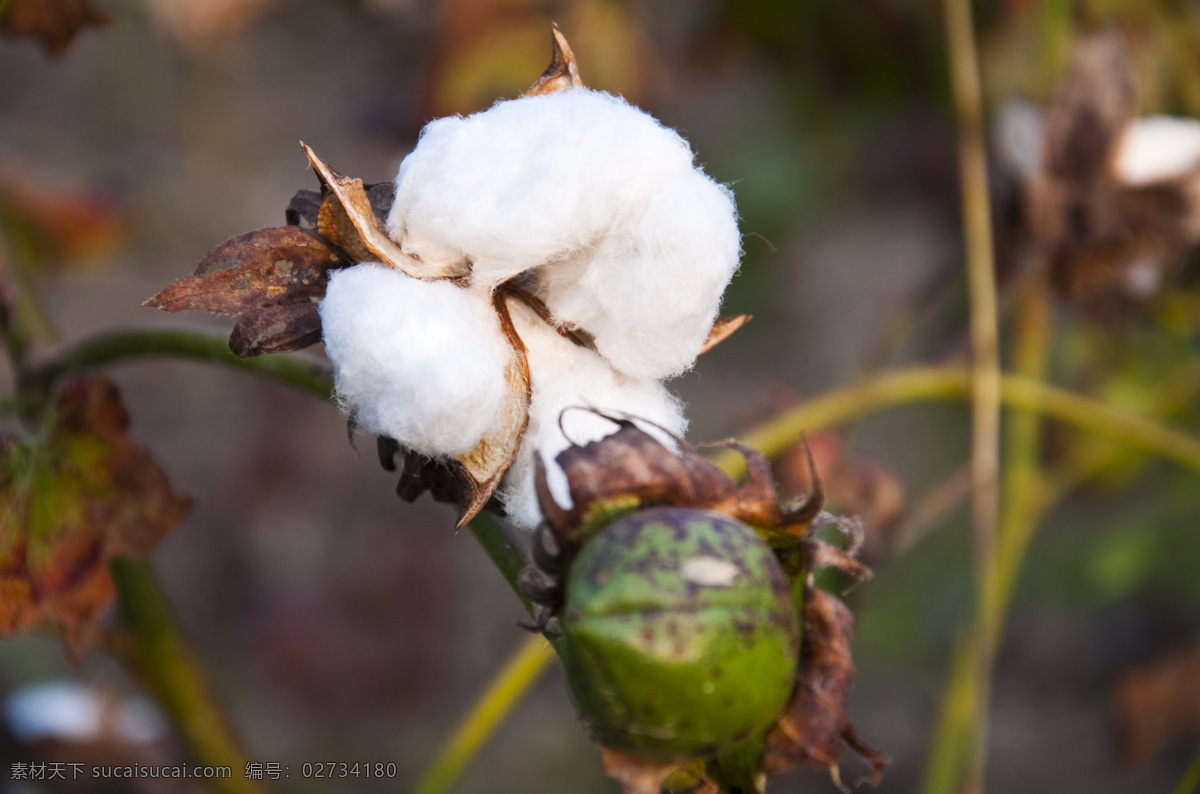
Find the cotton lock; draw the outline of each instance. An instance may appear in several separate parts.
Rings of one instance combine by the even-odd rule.
[[[678,134],[618,97],[582,88],[501,102],[483,113],[435,120],[423,130],[418,146],[401,164],[387,230],[406,253],[428,263],[469,262],[473,287],[488,289],[530,270],[536,278],[535,293],[546,302],[558,324],[585,332],[614,367],[636,377],[667,378],[690,369],[717,315],[721,296],[738,265],[741,249],[733,194],[694,166],[691,148]]]
[[[488,295],[461,289],[449,281],[424,281],[377,264],[362,264],[333,274],[320,308],[325,348],[334,365],[337,398],[345,411],[365,430],[394,438],[406,447],[431,457],[455,456],[472,448],[499,421],[507,392],[504,370],[513,353],[503,336]]]

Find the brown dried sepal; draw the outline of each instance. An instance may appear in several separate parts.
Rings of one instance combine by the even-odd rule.
[[[573,503],[570,509],[560,507],[551,495],[542,461],[537,462],[536,486],[540,508],[552,530],[571,544],[583,541],[577,534],[585,525],[589,512],[614,500],[635,498],[642,507],[654,505],[688,506],[720,511],[751,525],[767,536],[774,545],[795,546],[806,536],[807,530],[820,513],[824,497],[819,478],[814,475],[811,494],[791,504],[781,504],[774,487],[769,465],[758,451],[735,442],[726,443],[744,456],[748,473],[746,483],[738,487],[729,476],[676,437],[677,452],[672,451],[628,419],[607,416],[619,429],[602,440],[566,449],[555,459],[565,474]]]
[[[30,38],[38,41],[48,56],[56,58],[64,54],[78,32],[86,27],[107,25],[111,20],[110,14],[93,9],[91,0],[12,0],[6,5],[0,3],[0,35],[7,39]]]
[[[718,317],[715,321],[704,344],[700,350],[700,354],[707,353],[733,334],[753,318],[751,314],[734,315]]]
[[[846,745],[855,750],[872,768],[872,775],[865,780],[878,787],[887,764],[886,757],[861,741],[845,712],[845,705],[854,679],[854,666],[850,649],[854,618],[848,607],[832,594],[807,586],[804,596],[801,659],[796,692],[784,715],[766,737],[762,760],[763,770],[771,777],[800,767],[813,766],[827,769],[835,784],[844,791],[849,791],[841,781],[839,764]]]
[[[342,253],[316,233],[292,225],[258,230],[233,238],[210,252],[200,264],[194,276],[180,279],[143,304],[169,311],[198,310],[239,316],[230,338],[230,349],[240,357],[298,350],[315,343],[322,338],[317,304],[324,294],[330,271],[351,264]]]
[[[0,438],[0,632],[6,636],[47,622],[61,630],[71,657],[79,659],[92,640],[99,618],[114,593],[107,566],[110,556],[144,556],[182,519],[190,501],[174,494],[166,476],[149,453],[126,436],[129,419],[114,385],[102,377],[78,377],[64,382],[36,443]]]
[[[558,92],[575,88],[582,88],[584,84],[580,76],[577,63],[572,49],[556,23],[552,23],[552,55],[550,64],[545,71],[523,96],[533,96]]]
[[[399,270],[414,278],[435,279],[455,278],[469,275],[469,265],[465,261],[441,265],[423,262],[407,255],[389,237],[382,221],[376,214],[370,198],[361,179],[346,177],[336,172],[323,162],[309,146],[301,142],[302,147],[326,190],[332,195],[333,201],[322,203],[318,220],[318,229],[324,234],[333,235],[332,239],[356,261],[376,261]]]

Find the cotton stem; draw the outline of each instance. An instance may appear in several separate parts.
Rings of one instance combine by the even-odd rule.
[[[150,563],[115,557],[110,565],[122,616],[133,637],[134,665],[163,708],[192,759],[200,765],[229,768],[231,775],[211,779],[212,786],[224,794],[265,794],[266,789],[256,782],[245,777],[246,759],[218,707],[203,669],[179,629]]]

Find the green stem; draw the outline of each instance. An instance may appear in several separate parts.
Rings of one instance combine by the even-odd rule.
[[[266,355],[240,359],[230,351],[225,337],[181,329],[142,329],[102,334],[68,346],[48,361],[26,372],[22,380],[22,391],[34,398],[44,398],[56,379],[66,374],[111,364],[132,358],[154,355],[172,356],[218,364],[266,376],[326,399],[332,397],[333,385],[331,371],[324,364],[286,355]]]
[[[473,707],[460,723],[454,734],[416,786],[416,794],[442,794],[448,790],[467,768],[481,747],[537,679],[556,653],[542,636],[532,636],[525,640],[476,701]]]
[[[1193,761],[1184,774],[1174,791],[1174,794],[1192,794],[1200,784],[1200,754]]]
[[[210,779],[214,788],[226,794],[263,794],[266,790],[256,782],[245,778],[246,759],[232,735],[224,716],[218,709],[202,667],[191,651],[177,626],[155,573],[149,563],[123,558],[113,558],[110,565],[122,616],[133,636],[137,668],[164,709],[196,764],[229,769],[229,776]]]
[[[503,522],[492,514],[482,512],[469,522],[468,528],[513,590],[531,616],[536,612],[534,606],[520,589],[518,579],[520,572],[529,562],[519,543],[512,535],[512,530]]]
[[[970,371],[962,367],[918,367],[889,372],[850,386],[829,391],[790,410],[741,437],[742,442],[757,449],[770,459],[795,443],[803,432],[834,426],[894,407],[923,402],[964,399],[969,395]],[[1001,380],[1001,399],[1007,406],[1027,409],[1105,438],[1169,459],[1187,467],[1200,469],[1200,441],[1155,421],[1026,377],[1005,374]],[[744,462],[736,451],[724,450],[713,456],[713,462],[735,477],[745,474]]]
[[[934,736],[924,789],[927,794],[950,794],[965,780],[968,787],[982,786],[982,770],[973,768],[981,756],[978,744],[987,736],[992,671],[1001,631],[1013,589],[1031,539],[1048,504],[1040,498],[1041,416],[1026,407],[1010,410],[1007,437],[1008,452],[1003,473],[1005,504],[998,535],[994,567],[979,581],[973,621],[957,643],[943,701],[943,710]],[[1042,378],[1047,367],[1052,307],[1048,291],[1039,285],[1023,294],[1017,313],[1013,368],[1022,376]]]

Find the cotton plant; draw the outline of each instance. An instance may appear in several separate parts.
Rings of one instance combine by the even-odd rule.
[[[148,303],[168,310],[201,309],[239,315],[229,345],[240,356],[299,349],[322,339],[333,366],[333,394],[352,425],[376,435],[383,465],[404,461],[397,493],[410,500],[424,492],[460,506],[459,527],[485,507],[498,509],[512,526],[532,531],[522,571],[509,577],[529,605],[534,624],[561,657],[584,730],[602,747],[605,769],[630,794],[658,794],[661,787],[707,793],[761,791],[767,777],[801,766],[822,766],[839,783],[839,761],[847,747],[867,762],[877,784],[887,760],[859,739],[844,710],[855,672],[849,651],[853,617],[840,599],[811,586],[815,569],[833,566],[858,581],[870,573],[853,557],[865,534],[860,521],[828,514],[812,455],[808,456],[811,493],[799,501],[779,499],[765,458],[742,447],[749,476],[741,486],[686,445],[683,405],[664,385],[749,318],[717,316],[722,296],[742,253],[732,192],[701,171],[686,140],[622,98],[583,87],[569,47],[556,29],[552,65],[528,93],[470,116],[439,119],[427,125],[393,182],[369,185],[337,173],[305,145],[323,190],[298,192],[287,209],[288,225],[235,237],[210,253],[193,277],[174,283]],[[816,533],[832,525],[849,537],[849,552],[829,544]]]
[[[1046,111],[1015,99],[1001,107],[994,137],[999,160],[1016,178],[1020,186],[1022,232],[1029,238],[1032,260],[1046,263],[1052,281],[1062,294],[1092,306],[1114,298],[1135,303],[1152,297],[1200,241],[1200,120],[1162,115],[1136,117],[1136,79],[1125,40],[1117,30],[1110,30],[1084,39],[1077,48],[1069,72]]]

